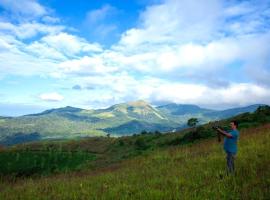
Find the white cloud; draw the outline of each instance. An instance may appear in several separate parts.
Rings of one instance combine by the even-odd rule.
[[[73,56],[79,53],[84,52],[100,52],[102,51],[102,47],[98,44],[96,43],[92,43],[92,44],[88,42],[84,39],[64,32],[62,32],[56,35],[49,35],[42,38],[41,41],[49,46],[54,48],[59,51],[68,56]]]
[[[30,46],[16,39],[10,35],[4,35],[0,34],[0,50],[0,66],[0,76],[14,75],[19,76],[47,76],[51,73],[57,69],[55,60],[48,59],[49,55],[47,56],[38,56],[43,52],[38,52],[38,46]],[[52,52],[48,52],[50,49],[41,49],[45,53],[52,54]],[[54,55],[57,56],[57,54]]]
[[[265,2],[257,3],[252,1],[246,2],[231,1],[230,2],[219,0],[192,1],[188,0],[166,0],[161,4],[150,6],[141,14],[141,18],[139,26],[126,31],[122,36],[120,44],[126,47],[138,49],[141,44],[169,44],[198,43],[200,44],[224,37],[228,34],[232,36],[250,33],[259,32],[266,29],[265,25],[266,21],[269,16],[269,8]],[[238,19],[234,19],[234,17],[239,17]]]
[[[270,43],[270,32],[260,34],[248,35],[218,39],[204,44],[196,43],[187,43],[179,45],[175,44],[171,45],[166,44],[162,45],[149,45],[149,48],[145,47],[142,51],[133,50],[129,51],[127,46],[125,50],[117,49],[117,47],[112,51],[106,51],[103,55],[104,59],[123,69],[136,70],[145,73],[156,74],[160,74],[164,72],[173,74],[187,72],[190,74],[204,73],[208,73],[211,71],[217,71],[227,68],[229,69],[231,64],[235,62],[241,62],[244,66],[257,65],[263,61],[267,61],[270,55],[270,47],[264,44]]]
[[[30,17],[30,16],[34,17],[38,17],[44,15],[48,12],[46,8],[41,5],[35,0],[20,0],[19,2],[15,0],[1,0],[0,2],[0,6],[1,6],[5,9],[16,15],[21,15]]]
[[[62,25],[56,25],[60,20],[44,13],[39,21],[21,22],[16,25],[9,22],[0,21],[0,75],[13,75],[26,76],[37,75],[63,79],[63,83],[70,83],[69,89],[75,85],[80,85],[82,89],[78,91],[72,91],[69,99],[75,99],[71,97],[79,92],[85,95],[76,98],[76,103],[91,101],[93,105],[105,105],[138,99],[144,99],[151,102],[166,101],[172,101],[178,103],[191,103],[210,106],[243,105],[254,103],[269,103],[269,99],[270,49],[270,29],[267,25],[267,17],[270,12],[262,5],[246,2],[215,0],[198,1],[182,0],[166,0],[161,3],[149,6],[141,14],[138,26],[130,29],[123,33],[119,42],[109,49],[103,49],[100,44],[90,42],[74,33],[68,33],[69,28]],[[107,5],[99,9],[89,12],[87,16],[88,23],[92,23],[91,28],[106,35],[118,27],[102,24],[115,9]],[[57,101],[63,100],[58,93],[40,94],[40,98]],[[24,39],[34,39],[27,44]],[[91,92],[84,89],[91,87]]]
[[[246,83],[232,83],[229,87],[225,88],[221,88],[217,90],[213,88],[204,85],[196,84],[187,84],[177,83],[173,84],[169,83],[165,83],[153,90],[152,95],[149,99],[153,101],[167,101],[171,102],[180,103],[194,104],[201,105],[209,107],[213,106],[220,107],[230,107],[231,105],[240,106],[248,105],[258,103],[265,103],[270,104],[270,89],[268,88],[257,86],[256,84]]]
[[[26,44],[15,38],[10,35],[0,35],[0,75],[13,75],[30,76],[34,75],[43,76],[52,76],[59,79],[64,73],[71,74],[70,72],[79,73],[90,71],[101,73],[104,68],[103,60],[100,58],[82,57],[83,54],[92,54],[102,50],[100,44],[90,43],[79,37],[65,33],[61,33],[59,34],[46,36],[29,44]],[[69,66],[74,64],[76,66]],[[61,72],[64,68],[65,70]]]
[[[181,43],[189,41],[210,40],[216,33],[216,29],[219,22],[222,5],[220,1],[216,0],[197,1],[181,0],[183,1],[173,0],[169,0],[161,4],[148,7],[146,11],[141,14],[141,24],[140,28],[134,28],[127,31],[122,37],[120,44],[135,46],[145,43],[164,43],[166,42]]]
[[[86,22],[92,24],[99,23],[103,21],[109,16],[112,15],[115,11],[116,13],[116,8],[115,8],[112,6],[108,4],[104,5],[99,9],[93,10],[92,10],[88,12],[86,18]]]
[[[83,102],[87,102],[88,105],[92,105],[105,107],[113,104],[135,100],[139,99],[143,99],[149,102],[173,102],[183,104],[197,104],[205,107],[220,108],[228,108],[234,106],[242,106],[259,103],[263,103],[270,104],[270,88],[250,83],[232,83],[227,87],[217,89],[212,87],[201,84],[175,82],[167,81],[153,77],[142,77],[139,79],[134,78],[127,73],[119,73],[115,76],[111,75],[84,77],[76,79],[84,88],[87,86],[92,86],[91,94],[89,91],[81,90],[82,95],[80,101]]]
[[[63,61],[67,59],[63,53],[54,48],[49,46],[45,43],[43,43],[35,41],[29,45],[28,44],[25,48],[25,52],[26,51],[30,54],[35,56],[36,57],[44,59],[56,60]]]
[[[61,20],[58,18],[50,16],[44,16],[42,19],[42,21],[46,23],[50,23],[54,24],[55,23],[59,23]]]
[[[235,17],[244,15],[249,14],[254,11],[254,7],[251,7],[249,2],[245,1],[247,2],[241,2],[237,4],[233,4],[225,9],[224,11],[224,15],[227,17]]]
[[[48,25],[40,23],[35,22],[27,23],[23,23],[16,25],[13,24],[9,22],[1,22],[0,20],[0,31],[3,33],[14,35],[20,39],[26,39],[31,38],[38,35],[39,34],[56,34],[60,32],[65,29],[65,27],[60,25]]]
[[[89,76],[99,74],[105,74],[117,71],[118,69],[115,67],[110,66],[106,66],[105,61],[99,56],[94,57],[84,56],[84,57],[77,59],[70,60],[63,62],[59,64],[59,73],[61,73],[64,75],[74,75]]]
[[[56,63],[51,61],[52,60],[41,59],[28,54],[22,52],[18,52],[18,50],[13,50],[15,51],[7,52],[0,52],[0,75],[6,76],[7,75],[28,76],[47,76],[56,69]]]
[[[39,95],[39,98],[44,101],[53,101],[51,102],[57,101],[61,101],[65,98],[63,96],[55,92],[51,93],[46,93]]]

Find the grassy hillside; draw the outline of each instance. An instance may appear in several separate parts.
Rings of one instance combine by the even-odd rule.
[[[11,154],[10,158],[14,158],[15,154],[17,162],[13,163],[13,159],[9,160],[4,154],[0,154],[0,159],[1,163],[0,174],[12,174],[16,177],[19,174],[33,175],[45,172],[46,173],[52,173],[55,171],[63,171],[63,168],[57,168],[57,167],[50,169],[44,168],[43,163],[49,162],[54,153],[57,154],[53,160],[57,160],[59,156],[64,158],[66,154],[72,154],[75,152],[75,157],[82,153],[89,154],[89,157],[93,156],[96,158],[90,161],[89,166],[92,169],[103,167],[143,154],[147,154],[159,149],[165,149],[172,146],[192,144],[204,139],[218,136],[212,128],[213,124],[221,126],[225,129],[231,120],[236,120],[240,123],[239,127],[241,131],[243,128],[256,127],[265,124],[270,123],[270,107],[264,106],[259,108],[253,113],[244,113],[235,117],[217,122],[213,122],[193,128],[183,130],[178,132],[163,134],[159,132],[141,132],[141,134],[135,134],[132,136],[125,136],[117,138],[103,137],[93,137],[85,139],[47,141],[22,144],[7,149],[7,153]],[[44,154],[50,156],[45,156],[42,162],[40,161],[39,157]],[[11,170],[6,170],[11,166],[16,166],[18,167]],[[28,163],[28,165],[20,166],[19,163]],[[71,168],[67,165],[64,171],[74,168]],[[84,164],[83,161],[77,165]],[[7,169],[2,172],[1,169]],[[31,159],[28,158],[28,154],[31,158]],[[36,154],[36,156],[31,156]]]
[[[233,119],[237,119],[240,123],[241,134],[239,144],[239,150],[236,161],[236,177],[227,176],[225,172],[225,155],[221,144],[216,141],[215,132],[211,129],[212,123],[175,133],[160,134],[159,132],[151,133],[143,132],[138,135],[128,136],[117,138],[98,137],[79,140],[47,141],[20,145],[9,148],[0,148],[0,199],[50,199],[88,199],[91,195],[91,199],[267,199],[270,195],[270,174],[268,169],[270,165],[270,106],[259,107],[254,113],[244,113],[233,118],[217,122],[221,126],[225,126]]]
[[[225,157],[221,144],[214,139],[203,140],[192,145],[177,146],[173,146],[169,148],[156,150],[146,155],[137,157],[108,167],[95,170],[85,170],[75,173],[61,174],[47,177],[31,179],[25,179],[14,182],[7,181],[2,179],[0,185],[0,199],[90,199],[189,199],[267,199],[270,195],[270,172],[268,169],[270,165],[270,124],[254,128],[242,129],[239,144],[239,151],[236,161],[236,176],[226,176],[225,170]]]

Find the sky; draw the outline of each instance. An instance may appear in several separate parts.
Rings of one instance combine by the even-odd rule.
[[[166,104],[171,102],[181,104],[195,104],[200,106],[219,110],[229,108],[261,103],[270,105],[270,0],[262,0],[156,0],[70,0],[66,1],[52,0],[0,0],[0,116],[15,116],[39,112],[51,108],[70,106],[88,109],[104,108],[119,103],[140,100],[144,100],[154,105]]]

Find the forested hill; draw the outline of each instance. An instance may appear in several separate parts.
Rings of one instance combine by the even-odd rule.
[[[201,108],[195,105],[169,104],[161,106],[155,107],[144,101],[137,101],[127,103],[117,104],[105,109],[88,110],[73,107],[69,107],[47,110],[41,113],[34,114],[17,117],[0,117],[0,143],[8,145],[30,141],[49,139],[75,138],[82,137],[108,135],[130,135],[138,133],[142,131],[152,131],[166,132],[186,128],[187,120],[192,117],[198,118],[200,124],[233,116],[245,112],[253,112],[260,105],[251,105],[251,106],[219,111]]]

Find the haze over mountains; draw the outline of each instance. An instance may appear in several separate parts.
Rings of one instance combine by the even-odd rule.
[[[92,136],[112,134],[117,136],[122,135],[129,135],[139,133],[144,130],[149,131],[158,131],[163,132],[181,129],[185,128],[187,120],[193,116],[199,119],[200,124],[215,120],[226,118],[242,113],[255,111],[259,104],[243,107],[224,110],[220,111],[207,109],[194,105],[177,104],[173,103],[155,107],[144,101],[135,101],[133,102],[117,104],[105,109],[88,110],[67,106],[69,107],[47,110],[37,114],[33,114],[17,117],[0,117],[0,143],[7,145],[29,141],[52,138],[70,138]]]

